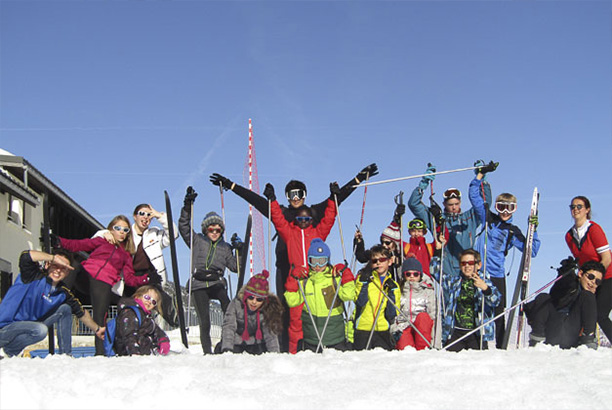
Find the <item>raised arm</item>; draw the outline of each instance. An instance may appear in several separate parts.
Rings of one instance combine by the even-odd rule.
[[[266,198],[257,194],[255,192],[243,187],[220,174],[214,172],[210,177],[210,182],[214,185],[223,187],[223,189],[232,191],[257,209],[263,216],[268,217],[268,202]]]

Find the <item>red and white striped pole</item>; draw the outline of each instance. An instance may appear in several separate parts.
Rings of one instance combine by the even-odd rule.
[[[249,130],[248,153],[248,174],[249,190],[253,190],[253,140],[252,121],[253,120],[249,119]],[[253,235],[250,235],[249,242],[249,253],[250,273],[250,277],[252,277],[254,273],[253,246]],[[252,219],[253,211],[253,207],[249,203],[249,214]]]

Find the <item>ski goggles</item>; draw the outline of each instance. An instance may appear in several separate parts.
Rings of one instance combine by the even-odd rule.
[[[322,267],[327,265],[329,260],[329,258],[325,256],[318,256],[320,257],[313,256],[309,256],[308,259],[308,264],[313,267]]]
[[[500,213],[510,214],[514,213],[516,210],[516,205],[518,205],[514,202],[509,202],[499,201],[501,202],[496,202],[495,207],[496,211]]]
[[[308,216],[296,216],[295,219],[298,222],[308,222],[312,221],[312,217]]]
[[[590,273],[586,273],[585,275],[587,279],[593,281],[594,279],[594,283],[598,286],[601,284],[602,280],[600,279],[596,279],[596,277],[594,274]]]
[[[152,213],[151,212],[139,211],[137,213],[138,216],[145,217],[145,216],[147,217],[151,217]]]
[[[461,199],[461,193],[458,189],[454,188],[450,188],[443,193],[443,198],[446,200],[455,198],[457,199]]]
[[[408,224],[408,229],[426,229],[424,221],[423,221],[420,219],[413,219],[415,220],[411,220]]]
[[[265,299],[261,297],[257,297],[252,295],[249,295],[246,299],[251,301],[255,300],[260,303],[264,301]]]
[[[114,231],[128,233],[130,232],[130,228],[126,227],[118,226],[116,225],[112,227]]]
[[[156,306],[158,302],[157,301],[157,300],[153,298],[149,295],[148,294],[144,294],[143,297],[143,299],[149,302],[154,306]]]
[[[291,201],[292,200],[296,200],[305,199],[306,197],[306,191],[301,189],[294,189],[287,192],[286,193],[286,198]]]

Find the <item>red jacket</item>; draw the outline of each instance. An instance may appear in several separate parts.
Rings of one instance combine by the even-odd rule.
[[[404,242],[404,257],[408,257],[409,254],[413,254],[417,260],[421,263],[422,267],[424,273],[431,277],[430,270],[430,266],[431,260],[434,254],[435,246],[435,242],[430,243],[426,243],[426,240],[424,236],[413,238],[411,237],[409,242]]]
[[[597,224],[591,221],[587,221],[589,226],[580,243],[578,241],[572,233],[573,227],[566,233],[565,238],[567,244],[573,256],[578,259],[578,263],[580,266],[586,262],[591,260],[601,262],[601,258],[600,254],[606,252],[611,252],[608,241],[602,228]],[[603,279],[608,279],[612,278],[612,264],[609,264]]]
[[[287,250],[290,266],[297,267],[307,267],[307,254],[311,240],[318,237],[325,241],[331,230],[334,224],[337,211],[334,201],[328,198],[324,216],[315,228],[311,225],[305,229],[302,229],[293,223],[286,220],[280,207],[277,201],[271,202],[271,207],[272,221],[279,235],[287,245]]]
[[[135,276],[132,261],[132,255],[120,246],[111,244],[101,236],[96,238],[75,240],[70,239],[60,238],[61,246],[66,249],[73,252],[83,251],[90,252],[89,258],[81,263],[83,267],[89,274],[93,278],[106,283],[112,286],[120,280],[122,270],[125,282],[128,286],[137,287],[146,284],[148,280],[148,276]]]

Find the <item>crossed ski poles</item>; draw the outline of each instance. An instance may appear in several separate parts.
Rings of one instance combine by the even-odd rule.
[[[502,316],[511,311],[522,305],[527,301],[558,281],[562,278],[569,274],[574,274],[574,271],[568,271],[549,282],[536,291],[532,293],[512,306],[506,309],[494,317],[488,320],[477,327],[451,343],[444,347],[443,350],[447,350],[454,345],[478,331],[487,325],[493,322]],[[508,333],[511,329],[507,329]]]

